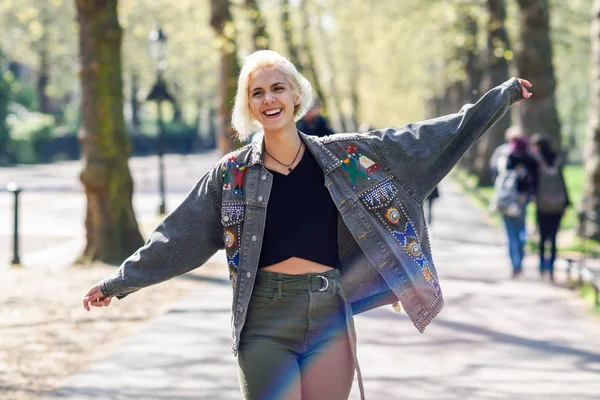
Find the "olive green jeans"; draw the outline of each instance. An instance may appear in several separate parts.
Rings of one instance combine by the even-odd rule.
[[[355,370],[357,366],[355,348],[356,342],[352,317],[339,281],[340,274],[338,270],[330,270],[321,274],[290,275],[259,270],[249,305],[247,318],[242,332],[238,356],[240,386],[245,400],[293,399],[298,400],[346,400],[350,394]]]

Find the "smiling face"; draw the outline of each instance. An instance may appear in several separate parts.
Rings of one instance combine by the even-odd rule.
[[[299,104],[299,98],[294,92],[291,86],[283,72],[276,68],[272,67],[257,70],[250,75],[248,85],[248,97],[249,107],[253,116],[263,127],[265,132],[281,130],[288,128],[295,130],[294,117],[295,106]]]

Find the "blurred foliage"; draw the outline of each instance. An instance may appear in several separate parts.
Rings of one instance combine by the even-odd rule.
[[[290,28],[295,43],[300,44],[308,37],[312,43],[312,54],[327,98],[336,94],[340,102],[327,110],[334,121],[340,113],[349,116],[356,113],[357,123],[367,122],[375,127],[393,126],[428,117],[428,100],[441,94],[450,83],[466,79],[464,63],[456,49],[472,49],[484,56],[487,14],[485,0],[446,0],[291,0],[290,5]],[[160,22],[168,38],[168,67],[165,78],[177,90],[175,94],[184,112],[184,121],[191,124],[196,119],[199,107],[213,107],[217,84],[218,44],[209,23],[210,5],[208,0],[120,0],[120,20],[124,29],[123,52],[125,95],[130,96],[129,87],[133,73],[139,76],[138,100],[143,101],[155,78],[155,67],[148,53],[148,33]],[[51,45],[49,95],[59,102],[78,102],[77,49],[77,24],[72,0],[2,0],[0,4],[0,44],[11,60],[27,65],[35,72],[38,68],[40,48],[47,40]],[[557,83],[557,103],[566,143],[575,143],[581,149],[588,116],[591,0],[550,0],[552,36]],[[270,48],[287,55],[281,18],[282,0],[257,0],[269,34]],[[236,36],[241,60],[255,49],[250,13],[245,0],[233,0],[232,12],[236,21]],[[519,31],[518,8],[515,1],[507,0],[507,29],[514,44]],[[20,83],[16,101],[31,107],[35,86]],[[468,13],[480,24],[477,40],[472,41],[464,31],[463,20]],[[141,111],[151,118],[156,111],[143,103]],[[309,24],[306,30],[301,5],[308,10]],[[300,45],[300,61],[305,64],[309,58]],[[580,157],[580,151],[574,150],[571,155],[576,159]],[[504,55],[511,63],[513,55],[508,51]],[[351,100],[355,91],[360,104]]]
[[[54,118],[50,115],[29,111],[23,106],[14,103],[9,106],[9,113],[6,119],[8,125],[11,133],[10,152],[16,162],[21,163],[34,163],[42,161],[50,161],[44,158],[44,147],[50,142],[53,137],[54,131]]]
[[[8,108],[11,97],[11,89],[9,81],[5,75],[9,75],[3,71],[0,63],[0,165],[4,165],[8,163],[8,148],[10,141],[10,137],[9,128],[6,121],[8,114]],[[1,62],[1,52],[0,54],[0,60]]]

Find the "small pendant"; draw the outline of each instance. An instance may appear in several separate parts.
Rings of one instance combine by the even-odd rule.
[[[291,172],[292,170],[292,168],[290,167],[288,167],[288,171]]]

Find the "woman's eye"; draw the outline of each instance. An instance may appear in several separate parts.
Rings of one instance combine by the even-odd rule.
[[[284,89],[283,87],[277,87],[273,90],[278,91],[280,91]]]
[[[252,95],[252,97],[257,97],[262,93],[260,92],[254,92]]]

